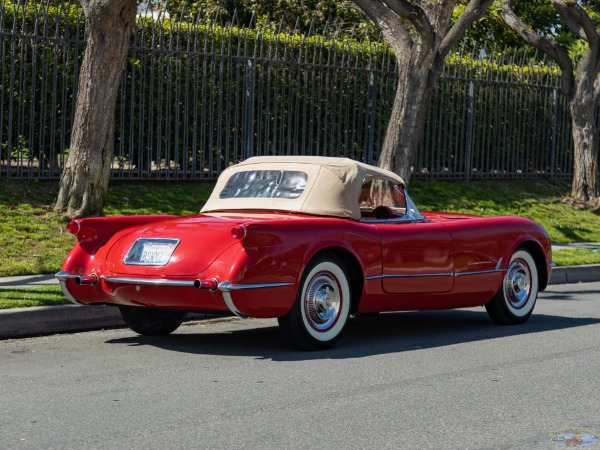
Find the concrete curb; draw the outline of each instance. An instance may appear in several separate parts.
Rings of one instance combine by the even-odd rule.
[[[98,306],[61,305],[57,306],[49,306],[0,310],[0,339],[70,332],[91,330],[121,326],[125,326],[118,308]]]
[[[19,308],[0,310],[0,340],[5,339],[74,332],[98,330],[108,328],[117,328],[126,326],[121,316],[119,309],[115,307],[105,306],[60,305],[40,307]],[[196,313],[188,313],[186,321],[194,321],[230,317],[222,314]]]
[[[600,264],[594,264],[590,265],[573,266],[557,267],[553,268],[550,283],[551,285],[558,284],[567,284],[585,282],[595,282],[600,281]]]
[[[106,328],[125,327],[118,308],[103,306],[60,305],[54,306],[23,308],[0,310],[0,339],[5,339],[61,333],[95,330]],[[600,264],[590,265],[553,268],[550,284],[552,285],[585,282],[595,282],[600,281]],[[189,314],[189,320],[201,320],[215,317],[206,314]],[[24,280],[20,279],[4,283],[4,287],[22,286]],[[36,285],[35,281],[39,282],[54,283],[53,277],[46,280],[31,280],[32,277],[28,277],[33,283],[28,285]]]

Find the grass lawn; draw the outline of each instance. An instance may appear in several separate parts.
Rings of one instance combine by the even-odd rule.
[[[520,215],[534,219],[547,229],[553,242],[557,243],[580,242],[600,242],[600,216],[586,211],[575,211],[561,200],[568,195],[570,188],[568,182],[544,181],[518,181],[498,180],[465,182],[451,181],[424,181],[414,180],[410,186],[411,195],[421,210],[452,211],[485,215]],[[58,182],[16,181],[2,179],[0,185],[0,276],[27,275],[53,273],[59,270],[66,255],[77,240],[65,231],[65,221],[51,209],[51,205],[57,193]],[[105,215],[160,214],[184,215],[196,213],[208,198],[213,186],[210,182],[183,183],[150,182],[137,184],[111,184]],[[558,265],[600,263],[600,253],[589,250],[565,251],[555,252],[554,258]]]
[[[51,306],[71,303],[64,297],[59,285],[49,285],[45,286],[22,288],[4,288],[0,289],[0,309],[17,308],[39,306]]]

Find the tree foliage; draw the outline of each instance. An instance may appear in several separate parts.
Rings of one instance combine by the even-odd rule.
[[[586,47],[564,24],[559,14],[548,0],[521,0],[514,3],[513,8],[515,14],[531,27],[533,31],[546,38],[551,39],[569,51],[572,57],[581,57],[585,51]],[[529,45],[512,29],[506,23],[501,13],[503,1],[496,0],[486,11],[483,17],[472,25],[466,33],[463,41],[469,46],[481,46],[492,44],[500,48],[512,48],[518,51],[525,51]],[[595,0],[581,0],[577,3],[593,18],[600,19],[600,4]],[[460,17],[466,5],[466,0],[461,0],[460,4],[454,9],[454,20]]]
[[[282,23],[285,31],[295,30],[302,33],[321,34],[327,35],[336,34],[361,36],[374,38],[378,36],[379,32],[376,26],[349,0],[225,0],[174,0],[168,3],[172,13],[188,15],[194,17],[201,13],[228,21],[234,21],[243,26],[253,23],[257,25],[271,24],[275,26]]]

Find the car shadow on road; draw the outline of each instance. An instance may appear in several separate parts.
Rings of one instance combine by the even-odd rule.
[[[238,356],[283,361],[298,361],[328,359],[345,359],[422,350],[465,343],[573,328],[600,323],[600,318],[578,318],[535,314],[523,325],[499,326],[492,323],[485,311],[451,310],[393,313],[355,318],[350,320],[339,342],[330,350],[311,352],[298,351],[291,347],[277,326],[268,326],[245,329],[241,326],[234,330],[194,333],[183,333],[160,337],[134,336],[110,340],[106,343],[132,346],[145,345],[176,352],[228,356]]]

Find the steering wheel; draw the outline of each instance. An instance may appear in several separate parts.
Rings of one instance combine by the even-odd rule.
[[[386,220],[395,215],[389,207],[380,205],[381,206],[377,206],[373,211],[373,214],[376,219],[381,220]]]

